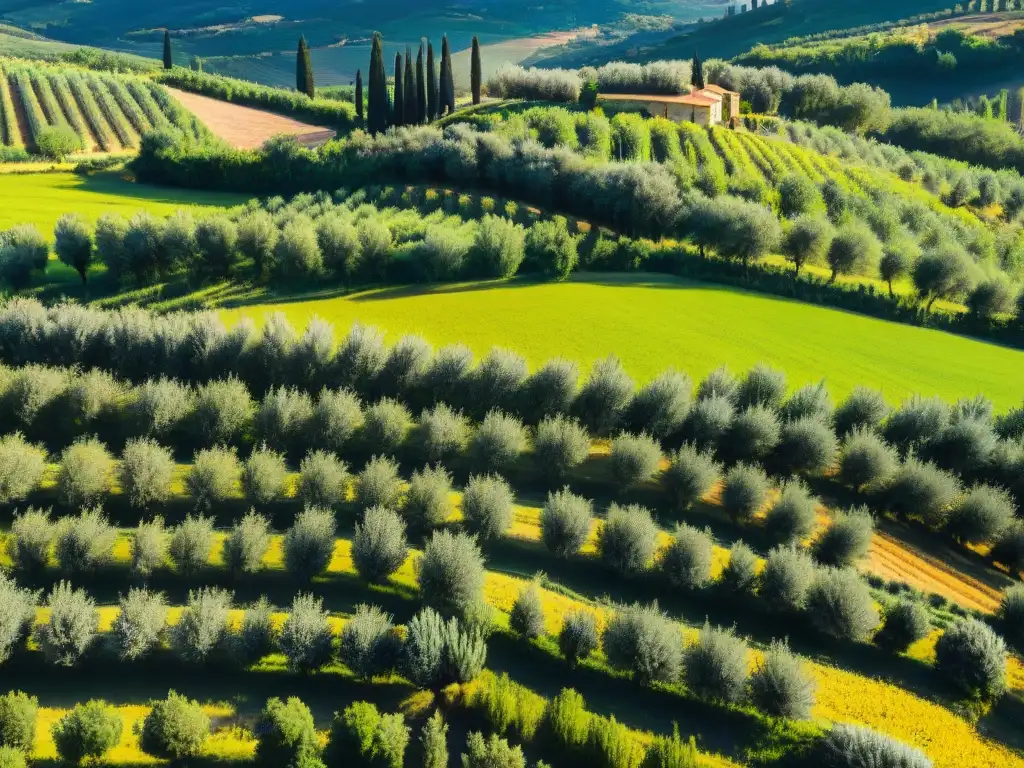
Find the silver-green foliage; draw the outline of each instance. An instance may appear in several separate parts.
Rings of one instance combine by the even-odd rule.
[[[58,523],[54,550],[57,563],[63,572],[74,575],[94,570],[111,560],[117,533],[99,506],[91,509],[84,509],[75,517],[65,517]]]
[[[214,543],[214,519],[209,517],[189,515],[186,519],[172,530],[168,551],[171,558],[179,572],[186,575],[194,574],[207,565]]]
[[[323,599],[309,594],[299,594],[294,598],[288,617],[283,625],[279,641],[279,645],[287,660],[289,668],[295,671],[310,672],[321,668],[329,662],[333,654],[333,637],[328,620],[328,613],[323,609]]]
[[[682,667],[682,646],[680,628],[658,609],[657,603],[642,605],[638,603],[617,608],[605,628],[603,639],[604,649],[610,663],[614,668],[631,673],[635,679],[644,684],[655,682],[675,682],[679,677]]]
[[[785,643],[774,641],[758,661],[749,679],[749,696],[751,704],[762,712],[772,717],[802,720],[809,719],[815,700],[816,682],[800,658],[791,652]]]
[[[292,527],[285,535],[282,546],[285,566],[289,574],[306,583],[327,570],[334,551],[336,528],[334,513],[329,510],[317,507],[306,507],[298,514]]]
[[[624,575],[635,574],[647,568],[654,554],[657,538],[658,528],[647,509],[638,505],[621,506],[612,504],[601,526],[598,541],[598,551],[603,562],[614,570]]]
[[[570,492],[567,487],[559,491],[550,493],[540,514],[541,539],[550,552],[561,558],[567,558],[580,552],[589,537],[593,512],[592,502]]]
[[[99,622],[99,617],[95,602],[81,589],[76,590],[67,582],[62,581],[54,587],[46,601],[46,607],[50,609],[49,621],[36,627],[36,639],[50,663],[66,667],[74,667],[95,641]]]
[[[236,522],[224,543],[223,552],[223,559],[229,570],[236,574],[250,574],[258,572],[262,568],[263,559],[269,548],[271,539],[269,519],[252,509]]]
[[[366,680],[387,674],[395,669],[400,660],[401,645],[392,622],[392,617],[376,606],[360,605],[343,628],[339,646],[339,655],[342,662],[359,677]]]
[[[46,452],[40,447],[28,443],[19,432],[0,437],[0,503],[6,504],[23,500],[39,486],[46,467]]]
[[[362,523],[357,523],[352,541],[352,558],[355,567],[361,577],[371,583],[382,583],[401,567],[408,555],[408,549],[404,521],[395,511],[381,507],[372,507],[365,510]]]
[[[111,641],[114,651],[121,661],[135,661],[149,654],[161,641],[167,622],[167,607],[165,597],[160,593],[154,593],[144,589],[133,588],[120,600],[118,613],[111,629]]]
[[[190,591],[187,604],[178,622],[173,626],[170,635],[172,649],[184,661],[194,664],[200,664],[211,660],[225,650],[229,639],[229,614],[232,602],[232,594],[222,589],[211,587],[205,587],[195,591]]]

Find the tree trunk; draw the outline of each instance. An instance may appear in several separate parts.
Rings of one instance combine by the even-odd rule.
[[[894,293],[891,280],[887,280],[888,290],[890,298],[894,298]]]
[[[829,284],[834,284],[837,278],[838,274],[837,270],[833,269],[829,280]]]
[[[926,311],[931,312],[932,307],[934,303],[938,297],[937,295],[932,295],[929,299],[926,305]]]

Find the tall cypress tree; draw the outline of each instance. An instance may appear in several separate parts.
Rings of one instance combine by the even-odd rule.
[[[305,94],[312,99],[315,94],[315,88],[308,46],[303,35],[300,39],[297,52],[296,71],[296,89],[300,92]]]
[[[450,48],[446,34],[442,41],[442,52],[439,115],[450,114],[455,111],[455,100],[454,77],[452,66]]]
[[[404,104],[403,62],[400,52],[396,57],[395,61],[393,113],[393,124],[397,126],[405,125],[404,120],[405,115]]]
[[[386,130],[388,122],[388,103],[387,80],[384,59],[382,38],[379,32],[375,32],[373,36],[369,77],[368,129],[373,134],[377,134]]]
[[[698,53],[695,51],[694,57],[692,62],[691,85],[697,90],[703,90],[706,86],[703,71],[703,66]]]
[[[424,52],[422,43],[421,42],[416,61],[416,84],[417,106],[417,122],[421,124],[428,121],[426,87],[424,67]]]
[[[406,125],[415,125],[419,122],[417,114],[417,103],[416,86],[411,48],[407,46],[404,65],[404,90],[403,95],[404,117],[404,121]]]
[[[477,35],[472,38],[471,67],[471,82],[472,102],[475,106],[481,103],[482,78],[482,71],[481,50],[479,41]]]
[[[163,45],[163,68],[168,70],[173,67],[173,61],[170,35],[169,30],[165,29],[165,33]]]
[[[364,104],[363,83],[361,70],[357,70],[355,82],[355,106],[358,119],[362,124],[364,121]]]
[[[427,92],[426,96],[427,100],[427,121],[432,122],[438,118],[438,78],[437,71],[432,43],[428,39],[427,50]]]

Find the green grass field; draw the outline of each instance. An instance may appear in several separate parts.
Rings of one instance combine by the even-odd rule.
[[[0,173],[0,229],[23,223],[33,223],[49,238],[58,218],[64,213],[75,212],[93,221],[105,213],[111,212],[129,216],[142,208],[158,215],[167,215],[182,207],[199,206],[231,206],[245,201],[245,195],[211,193],[151,186],[126,181],[113,174],[98,174],[88,177],[68,172],[47,173]]]
[[[535,283],[520,281],[427,288],[387,289],[344,296],[285,298],[224,310],[228,321],[247,315],[259,322],[270,312],[281,311],[300,329],[315,315],[334,323],[339,337],[356,320],[386,329],[392,341],[403,333],[420,333],[435,345],[464,342],[480,357],[492,346],[505,346],[525,355],[533,366],[557,355],[579,361],[586,369],[596,359],[616,353],[633,376],[644,381],[672,365],[698,378],[724,363],[738,373],[764,360],[786,371],[792,387],[824,379],[836,397],[842,397],[858,384],[880,388],[893,403],[915,392],[952,399],[984,392],[1001,411],[1020,404],[1024,394],[1024,352],[933,330],[919,328],[725,287],[651,275],[589,275],[562,283]]]

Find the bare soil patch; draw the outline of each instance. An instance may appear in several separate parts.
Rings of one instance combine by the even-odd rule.
[[[173,96],[187,109],[193,113],[217,136],[237,148],[248,149],[259,147],[269,139],[281,134],[295,136],[302,145],[310,147],[317,146],[335,137],[336,133],[333,129],[308,124],[283,116],[175,89],[168,89]]]
[[[1006,12],[1002,13],[988,13],[933,22],[929,24],[930,30],[937,31],[949,27],[957,28],[966,32],[992,39],[1012,34],[1018,29],[1024,27],[1024,12]]]

